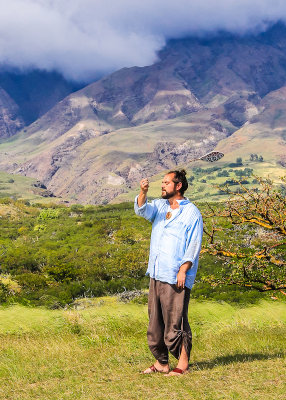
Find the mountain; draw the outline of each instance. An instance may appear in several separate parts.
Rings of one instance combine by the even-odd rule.
[[[24,122],[20,115],[19,111],[19,107],[17,105],[4,89],[0,87],[0,138],[8,138],[12,136],[24,126]]]
[[[104,203],[119,199],[135,187],[142,176],[154,176],[164,170],[180,165],[188,167],[191,160],[216,147],[226,153],[225,160],[232,160],[238,156],[248,157],[252,153],[260,153],[267,162],[283,168],[286,151],[285,125],[286,119],[285,97],[286,89],[286,27],[278,23],[262,35],[240,37],[224,33],[203,39],[193,38],[170,40],[158,55],[158,61],[151,66],[127,68],[120,70],[69,95],[36,121],[0,146],[1,157],[0,168],[9,172],[18,173],[39,179],[54,193],[75,202]]]
[[[22,121],[21,128],[25,125],[29,125],[43,115],[61,100],[71,93],[82,88],[85,84],[68,81],[60,73],[32,69],[28,71],[24,71],[14,68],[10,68],[2,66],[0,69],[0,86],[17,105],[17,114]]]
[[[252,153],[257,153],[263,155],[264,159],[275,165],[281,176],[286,172],[280,169],[286,167],[286,85],[267,94],[261,101],[259,105],[260,112],[251,118],[227,140],[223,140],[217,145],[217,150],[226,152],[225,160],[233,160],[238,156],[248,155]]]

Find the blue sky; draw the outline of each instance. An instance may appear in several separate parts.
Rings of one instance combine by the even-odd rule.
[[[169,38],[178,38],[190,35],[201,35],[219,30],[224,30],[242,34],[249,31],[263,31],[272,23],[279,19],[286,20],[286,0],[143,0],[0,0],[0,63],[23,68],[37,68],[60,71],[67,78],[87,81],[96,76],[124,67],[149,65],[156,60],[156,53]]]

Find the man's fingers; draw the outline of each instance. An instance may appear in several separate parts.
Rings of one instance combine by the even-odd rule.
[[[145,178],[141,180],[140,183],[141,188],[145,190],[148,189],[149,185],[149,180],[146,178]]]

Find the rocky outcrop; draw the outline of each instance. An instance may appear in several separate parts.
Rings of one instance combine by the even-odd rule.
[[[26,70],[0,65],[0,85],[10,97],[18,106],[18,112],[24,122],[25,127],[29,125],[47,112],[59,102],[71,93],[83,87],[85,85],[68,81],[60,74],[54,71],[50,72],[49,71],[32,69]]]
[[[6,92],[6,91],[0,88],[0,139],[12,137],[16,133],[24,126],[24,122],[19,113],[19,108],[17,105]]]

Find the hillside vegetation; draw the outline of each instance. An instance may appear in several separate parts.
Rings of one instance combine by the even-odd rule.
[[[190,373],[184,376],[168,378],[160,374],[142,376],[139,372],[154,362],[146,342],[147,316],[147,305],[120,303],[115,297],[77,302],[77,308],[58,310],[33,309],[20,306],[0,308],[1,327],[0,364],[0,397],[4,400],[30,400],[34,399],[57,400],[83,400],[156,399],[160,400],[181,398],[201,400],[247,399],[258,400],[262,399],[281,400],[285,398],[286,383],[284,378],[286,373],[285,352],[286,318],[286,304],[263,302],[252,307],[239,308],[223,303],[190,301],[189,316],[193,332],[193,350],[191,356]],[[175,360],[171,357],[171,366],[175,366]]]
[[[113,207],[72,206],[71,208],[53,205],[47,206],[40,204],[31,206],[22,202],[3,199],[0,207],[3,211],[0,219],[1,231],[0,245],[2,250],[1,257],[2,284],[0,280],[0,295],[2,302],[10,299],[48,305],[55,307],[71,302],[75,297],[86,295],[95,296],[136,288],[147,285],[144,279],[148,256],[150,226],[145,221],[135,216],[130,204]],[[11,284],[7,283],[7,279],[11,279]]]
[[[148,280],[145,275],[148,259],[151,228],[150,223],[134,214],[133,203],[122,203],[118,205],[94,206],[75,205],[68,207],[62,205],[37,203],[31,204],[25,201],[7,199],[3,198],[0,202],[0,226],[1,230],[0,245],[0,263],[1,267],[0,278],[0,302],[5,303],[18,302],[31,305],[43,305],[53,308],[62,307],[80,297],[96,297],[109,294],[144,289],[148,288]],[[202,299],[210,298],[232,302],[253,302],[264,296],[268,298],[286,297],[272,291],[265,296],[247,287],[241,287],[234,285],[219,285],[208,283],[207,276],[226,276],[228,269],[224,259],[204,252],[200,259],[200,265],[195,286],[192,292],[195,297]],[[228,221],[219,217],[220,240],[228,246],[230,242],[247,249],[249,245],[249,233],[253,240],[253,244],[259,252],[264,246],[264,236],[253,227],[245,227],[239,230]],[[205,229],[212,229],[210,224],[213,220],[205,219]],[[205,204],[198,204],[203,214],[209,207]],[[212,209],[220,210],[222,206],[214,203]],[[142,302],[147,301],[143,294]],[[249,262],[246,256],[245,263]]]

